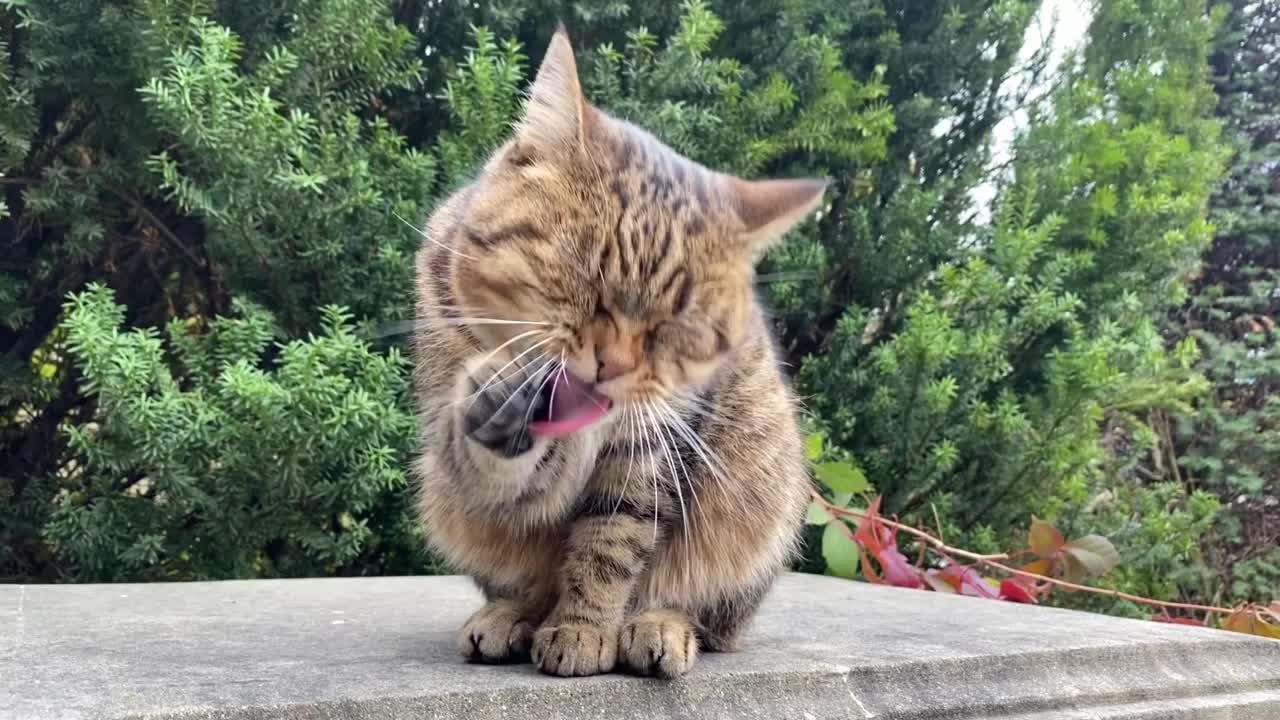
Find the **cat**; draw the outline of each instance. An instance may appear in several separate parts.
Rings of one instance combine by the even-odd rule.
[[[710,170],[676,153],[646,131],[590,105],[583,96],[569,39],[562,24],[555,33],[528,93],[523,116],[471,183],[446,199],[430,216],[416,261],[418,329],[414,337],[415,384],[422,416],[422,448],[414,470],[420,482],[419,509],[431,547],[477,583],[487,602],[459,630],[457,649],[471,661],[497,663],[530,659],[543,673],[581,677],[618,669],[671,678],[688,672],[700,651],[734,650],[767,591],[795,553],[811,489],[794,398],[785,382],[765,315],[754,294],[754,266],[764,251],[820,207],[828,181],[813,179],[745,180]]]

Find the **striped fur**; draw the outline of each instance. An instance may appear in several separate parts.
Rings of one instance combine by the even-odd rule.
[[[587,676],[620,667],[644,674],[677,676],[692,667],[699,649],[732,650],[778,572],[794,553],[809,491],[793,397],[784,384],[764,316],[752,292],[752,265],[766,247],[816,208],[826,184],[809,180],[748,182],[713,172],[675,153],[646,132],[592,107],[581,96],[569,40],[559,31],[535,80],[523,121],[470,185],[454,194],[432,213],[416,263],[419,327],[415,339],[415,380],[423,421],[422,452],[416,463],[422,517],[431,543],[458,569],[474,577],[489,602],[461,629],[458,650],[475,661],[500,662],[530,657],[546,673]],[[557,441],[479,442],[461,422],[480,381],[505,368],[555,365],[591,381],[605,362],[625,372],[596,386],[615,403],[610,416],[584,431]]]

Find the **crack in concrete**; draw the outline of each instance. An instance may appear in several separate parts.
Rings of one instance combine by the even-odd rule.
[[[855,694],[849,683],[849,675],[847,672],[843,677],[843,679],[850,697],[862,713],[864,718],[869,719],[873,718],[876,716],[867,709]]]

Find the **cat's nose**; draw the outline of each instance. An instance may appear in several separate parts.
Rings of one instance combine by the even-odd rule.
[[[596,382],[600,383],[608,381],[627,374],[636,368],[635,358],[622,351],[615,345],[606,345],[597,350],[597,373]]]

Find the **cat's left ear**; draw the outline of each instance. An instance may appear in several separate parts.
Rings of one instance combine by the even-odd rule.
[[[821,205],[829,181],[825,179],[778,179],[751,181],[733,178],[730,184],[734,209],[744,226],[743,233],[748,245],[757,257],[781,239],[788,230],[808,217]]]
[[[534,80],[530,87],[523,117],[517,126],[516,137],[520,145],[536,153],[556,153],[581,147],[592,122],[594,110],[587,104],[582,92],[572,46],[564,25],[559,23]]]

